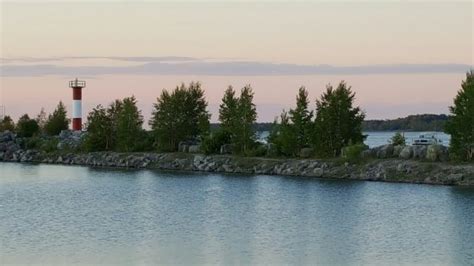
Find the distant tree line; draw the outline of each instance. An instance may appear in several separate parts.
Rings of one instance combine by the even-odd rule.
[[[448,119],[448,116],[443,114],[438,115],[434,114],[422,114],[418,115],[411,115],[404,118],[400,118],[389,120],[368,120],[364,121],[362,125],[364,131],[443,131],[443,130]]]

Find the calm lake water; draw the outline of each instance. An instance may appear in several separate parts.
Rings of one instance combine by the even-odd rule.
[[[86,167],[0,163],[0,264],[17,263],[63,264],[203,264],[329,264],[333,265],[350,264],[393,264],[437,264],[474,265],[474,188],[313,179],[267,176],[252,176],[141,171],[120,171],[91,169]]]

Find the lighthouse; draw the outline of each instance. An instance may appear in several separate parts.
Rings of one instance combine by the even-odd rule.
[[[69,87],[72,88],[73,93],[72,116],[72,130],[76,131],[80,131],[82,128],[82,88],[86,87],[86,82],[84,81],[80,81],[76,78],[75,80],[69,82]]]

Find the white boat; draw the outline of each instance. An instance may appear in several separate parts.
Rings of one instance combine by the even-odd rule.
[[[413,139],[412,145],[427,145],[438,144],[442,144],[442,140],[437,138],[436,135],[437,134],[429,133],[426,133],[419,135],[419,137],[415,139]]]

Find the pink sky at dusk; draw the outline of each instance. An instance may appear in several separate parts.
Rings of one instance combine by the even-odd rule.
[[[237,90],[249,83],[253,87],[260,121],[272,121],[282,110],[293,106],[298,88],[303,85],[309,90],[313,109],[315,99],[320,96],[328,83],[335,85],[343,79],[356,91],[357,102],[367,113],[367,119],[384,119],[422,113],[446,113],[467,71],[473,66],[473,5],[471,1],[457,2],[438,2],[388,1],[372,2],[348,1],[300,3],[170,3],[150,2],[144,3],[92,2],[45,2],[33,3],[1,2],[0,103],[16,119],[25,112],[34,117],[43,106],[50,113],[60,100],[65,101],[70,113],[72,94],[67,82],[77,77],[88,82],[83,92],[83,117],[97,104],[106,105],[115,99],[135,95],[146,119],[150,116],[152,105],[163,88],[172,89],[182,82],[200,81],[205,90],[214,123],[217,118],[217,110],[224,90],[232,84]]]

